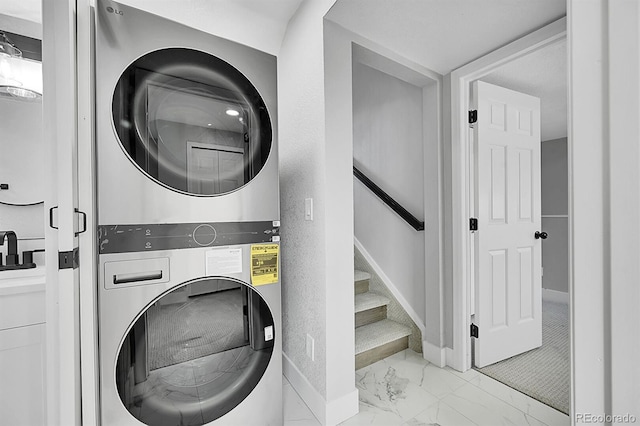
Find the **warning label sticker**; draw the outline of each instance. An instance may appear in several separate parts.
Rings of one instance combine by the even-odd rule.
[[[278,266],[279,244],[258,244],[251,246],[251,281],[252,285],[256,286],[275,283],[279,281],[278,274]]]
[[[206,275],[223,275],[237,273],[242,273],[242,248],[232,248],[228,249],[216,249],[207,251],[205,256],[206,260]]]

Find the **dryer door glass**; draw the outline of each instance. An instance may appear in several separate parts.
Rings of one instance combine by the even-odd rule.
[[[249,285],[230,279],[201,279],[182,286],[160,297],[146,309],[130,328],[119,351],[116,368],[116,385],[121,401],[132,416],[147,425],[203,425],[223,416],[244,400],[256,386],[267,369],[273,350],[275,332],[272,314],[263,298]]]
[[[172,48],[152,52],[143,56],[131,64],[120,77],[113,94],[112,113],[115,130],[125,152],[136,166],[149,177],[164,186],[176,191],[193,195],[210,196],[231,192],[251,181],[263,167],[270,152],[272,141],[272,126],[265,104],[256,89],[244,75],[228,63],[204,52],[181,48]]]

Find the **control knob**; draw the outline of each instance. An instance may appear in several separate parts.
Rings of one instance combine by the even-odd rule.
[[[208,246],[212,244],[215,240],[217,236],[216,230],[211,225],[207,224],[200,224],[194,229],[193,234],[193,238],[194,242],[200,246]]]

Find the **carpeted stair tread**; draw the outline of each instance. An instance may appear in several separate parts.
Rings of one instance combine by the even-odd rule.
[[[356,282],[366,280],[371,278],[371,274],[368,273],[364,271],[356,270],[354,272],[354,281]]]
[[[355,313],[361,312],[366,310],[388,305],[391,301],[386,297],[376,293],[370,292],[365,293],[357,294],[355,296]]]
[[[411,335],[411,328],[391,320],[386,319],[377,322],[359,327],[355,330],[355,351],[356,355],[398,339]]]

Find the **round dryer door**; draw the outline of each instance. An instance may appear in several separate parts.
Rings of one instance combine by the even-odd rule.
[[[112,114],[114,127],[123,149],[133,163],[150,178],[170,189],[187,194],[201,196],[213,196],[233,191],[245,185],[257,175],[267,160],[272,144],[272,126],[264,101],[252,83],[239,71],[227,62],[204,52],[182,48],[171,48],[151,52],[134,61],[122,74],[115,88],[112,104]]]
[[[274,340],[274,320],[266,303],[252,287],[235,280],[207,278],[193,281],[161,296],[144,311],[131,327],[123,340],[117,360],[115,381],[120,399],[132,416],[147,425],[203,425],[224,416],[246,398],[257,385],[267,368],[272,355]]]

